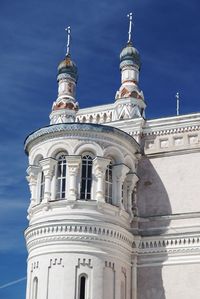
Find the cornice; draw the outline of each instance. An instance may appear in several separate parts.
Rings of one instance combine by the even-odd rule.
[[[25,231],[25,236],[27,244],[28,249],[30,250],[38,246],[48,246],[53,243],[58,245],[61,243],[66,242],[67,245],[70,242],[86,242],[90,241],[91,245],[96,242],[102,242],[108,246],[116,245],[127,250],[131,252],[132,245],[133,241],[133,235],[119,226],[113,225],[104,225],[99,224],[97,225],[93,223],[87,224],[78,224],[74,223],[68,224],[59,223],[51,224],[47,223],[47,224],[30,227]]]
[[[191,254],[194,252],[199,252],[200,254],[200,238],[198,233],[195,234],[187,235],[180,234],[175,236],[164,236],[166,235],[161,236],[145,237],[141,237],[141,239],[139,243],[134,241],[133,244],[133,253],[141,255],[158,254],[177,254],[186,253]]]
[[[174,134],[179,133],[189,132],[196,131],[200,130],[200,113],[194,113],[196,114],[191,114],[161,118],[157,119],[147,120],[144,127],[143,128],[143,136],[158,136]]]
[[[190,125],[192,126],[181,127],[171,128],[160,129],[158,128],[155,130],[150,130],[149,128],[147,129],[144,128],[143,132],[143,136],[160,136],[173,134],[180,133],[188,132],[199,131],[200,129],[200,125],[196,125],[194,126]]]
[[[65,123],[61,124],[57,124],[44,127],[32,133],[25,139],[25,144],[24,146],[26,154],[31,146],[31,145],[36,144],[44,140],[50,139],[58,136],[81,137],[79,136],[86,137],[101,136],[103,135],[113,139],[117,137],[119,140],[123,140],[123,143],[129,143],[134,146],[134,147],[138,152],[140,148],[138,144],[133,137],[132,137],[127,133],[117,128],[108,126],[94,124],[74,123]]]

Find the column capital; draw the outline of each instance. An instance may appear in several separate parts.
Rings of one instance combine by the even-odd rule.
[[[78,171],[79,167],[81,163],[81,156],[80,156],[70,155],[72,156],[67,156],[65,157],[66,159],[69,172],[72,175],[76,175]]]
[[[78,155],[66,155],[65,158],[68,164],[68,166],[75,166],[75,167],[80,165],[82,159],[80,155],[76,156]]]
[[[111,160],[106,158],[100,157],[97,156],[93,161],[94,170],[96,175],[96,176],[100,176],[105,174],[106,168],[109,164]]]
[[[127,186],[132,192],[133,190],[134,189],[136,184],[139,180],[139,178],[136,173],[128,173],[126,177]]]
[[[114,169],[113,173],[117,180],[121,180],[123,182],[127,174],[130,170],[128,166],[124,164],[120,164],[116,165],[113,165],[113,171]]]
[[[49,157],[50,158],[46,158],[40,161],[39,164],[41,165],[42,169],[43,173],[44,171],[44,176],[51,176],[55,165],[57,164],[57,160],[53,158]]]
[[[40,170],[40,166],[36,165],[29,165],[26,171],[29,177],[35,177],[36,178]]]

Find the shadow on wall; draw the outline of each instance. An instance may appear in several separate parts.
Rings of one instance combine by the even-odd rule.
[[[166,299],[162,275],[163,263],[168,259],[166,247],[166,239],[164,235],[171,221],[166,216],[171,214],[171,207],[167,192],[162,181],[150,160],[143,156],[138,166],[138,175],[140,179],[138,185],[138,194],[137,199],[138,207],[138,211],[140,219],[139,224],[139,231],[141,236],[143,237],[140,245],[140,249],[142,253],[138,258],[138,299]]]

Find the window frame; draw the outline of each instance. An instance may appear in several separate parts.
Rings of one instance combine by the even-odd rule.
[[[111,159],[110,163],[107,165],[105,175],[105,202],[111,204],[112,204],[113,190],[113,168],[114,162],[113,164],[113,159]]]
[[[92,174],[93,168],[93,162],[94,156],[92,152],[85,152],[81,155],[82,157],[81,175],[80,194],[80,200],[84,200],[86,201],[91,200],[92,190],[92,182],[93,178]],[[85,157],[89,157],[89,159],[84,159]],[[88,174],[90,175],[88,178]],[[84,168],[85,165],[85,170]],[[89,188],[88,186],[89,184]]]
[[[65,152],[59,152],[56,156],[57,163],[56,172],[56,176],[55,195],[55,199],[58,200],[62,200],[66,199],[67,189],[67,172],[68,174],[67,167],[67,161],[66,156],[69,155]],[[60,171],[60,176],[59,174]]]
[[[43,173],[42,168],[40,173],[39,180],[39,199],[41,203],[44,199],[45,187],[45,180],[44,171]]]
[[[88,287],[88,275],[85,273],[83,273],[79,275],[79,286],[78,291],[79,289],[78,294],[78,299],[87,299]],[[83,277],[85,279],[84,284],[84,293],[80,292],[82,291],[81,288],[81,281]]]

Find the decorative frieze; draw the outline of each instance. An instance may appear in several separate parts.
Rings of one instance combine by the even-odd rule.
[[[166,135],[165,137],[160,135],[156,136],[152,139],[152,137],[144,137],[143,135],[144,143],[144,148],[145,154],[150,154],[157,153],[165,151],[170,152],[181,150],[186,150],[193,149],[200,146],[200,131],[195,134],[193,134],[185,132],[186,133],[171,135],[173,134]]]

